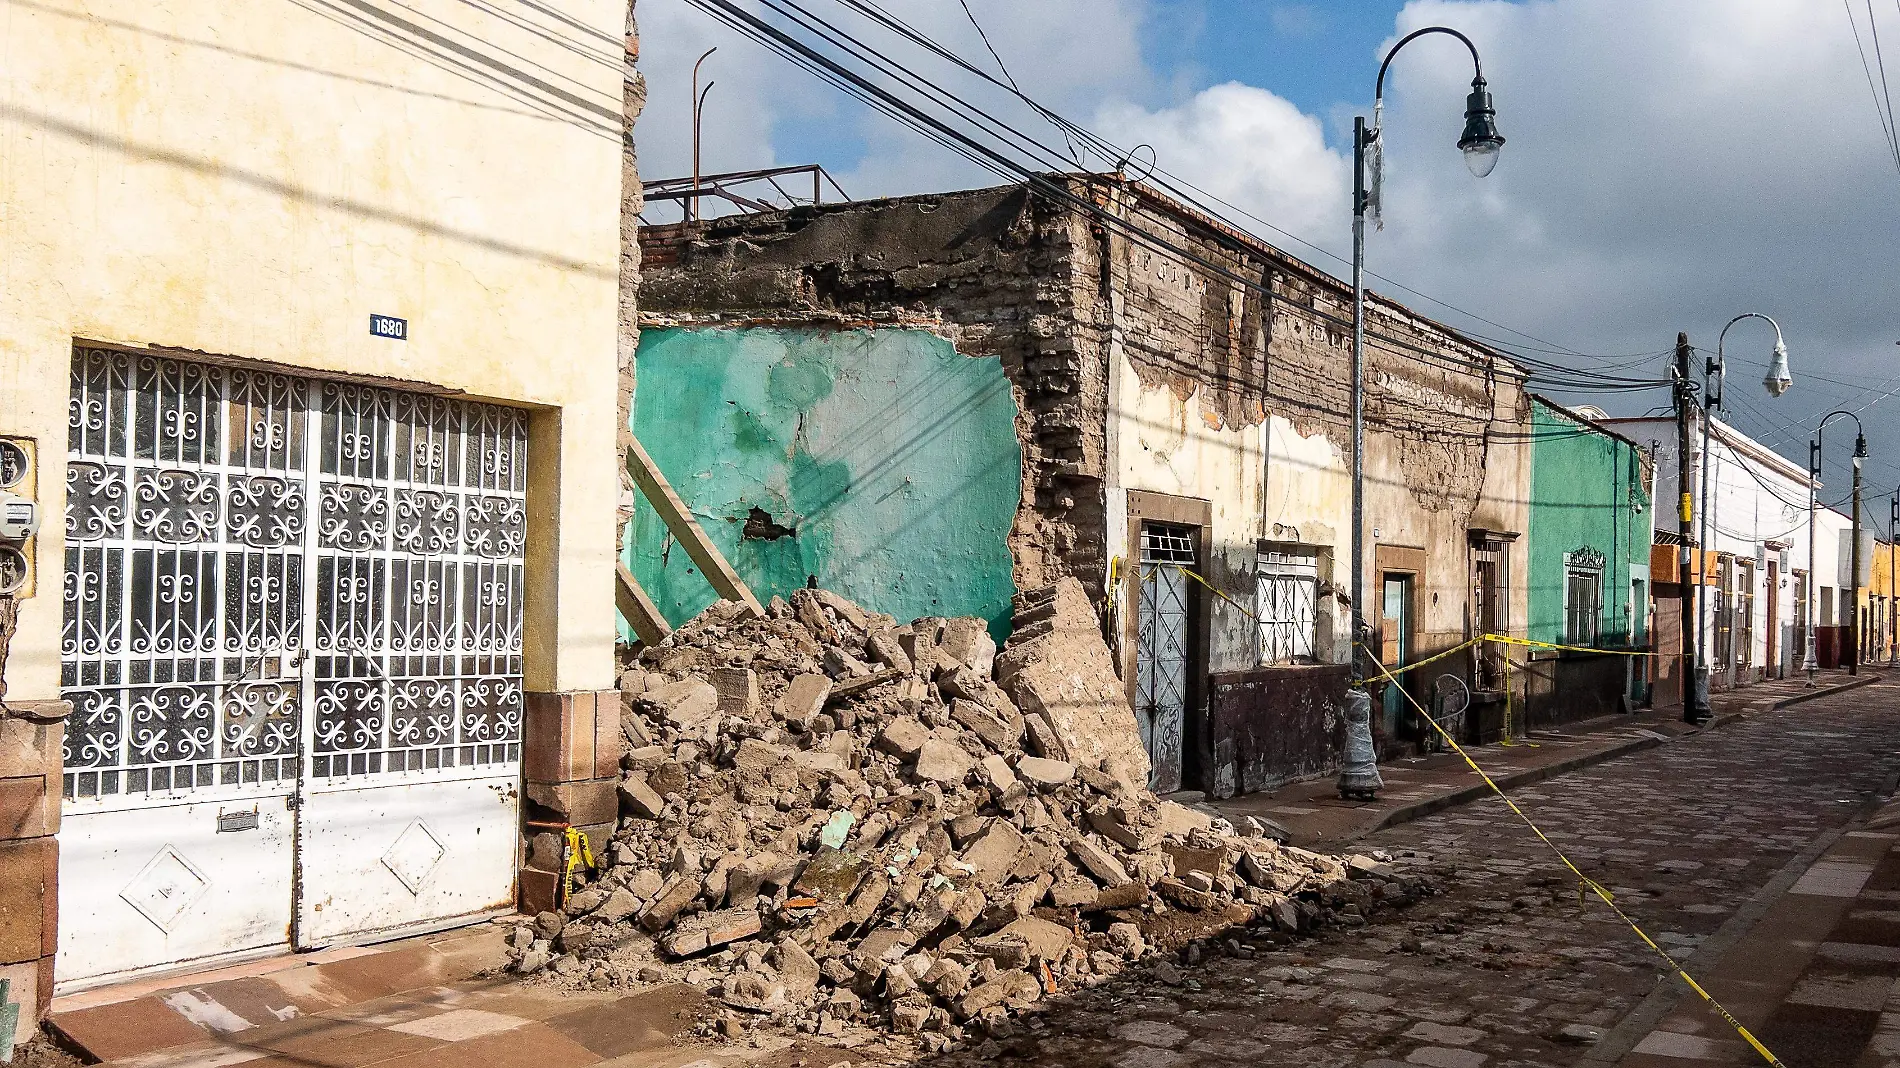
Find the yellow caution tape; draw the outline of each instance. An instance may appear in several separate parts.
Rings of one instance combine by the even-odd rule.
[[[1508,796],[1455,739],[1402,686],[1397,687],[1419,714],[1490,789],[1574,875],[1578,881],[1580,903],[1587,892],[1596,896],[1651,949],[1699,996],[1759,1054],[1774,1068],[1785,1068],[1775,1055],[1695,980],[1682,966],[1615,903],[1610,892],[1598,882],[1584,874]],[[1385,680],[1397,684],[1397,678],[1381,664],[1373,653],[1361,643],[1360,648]]]
[[[566,843],[566,855],[565,870],[566,892],[571,895],[579,890],[577,871],[583,864],[589,870],[595,869],[598,865],[591,851],[587,835],[577,828],[569,827],[565,831]]]

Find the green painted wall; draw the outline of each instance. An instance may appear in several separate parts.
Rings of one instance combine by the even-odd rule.
[[[983,617],[999,640],[1006,635],[1014,586],[1007,537],[1021,499],[1021,453],[1015,430],[1016,404],[999,359],[961,356],[945,338],[920,330],[805,330],[732,328],[645,330],[638,348],[633,430],[711,537],[762,601],[807,585],[808,579],[903,621],[926,615]],[[642,498],[623,550],[631,571],[676,626],[712,602],[714,592]]]
[[[1592,549],[1605,557],[1600,645],[1644,644],[1645,604],[1630,613],[1631,564],[1648,565],[1652,530],[1652,510],[1638,447],[1576,420],[1538,398],[1532,398],[1533,458],[1528,538],[1530,566],[1528,638],[1560,644],[1564,638],[1564,601],[1568,556],[1581,549]]]

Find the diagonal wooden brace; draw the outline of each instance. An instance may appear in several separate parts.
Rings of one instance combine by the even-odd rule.
[[[676,539],[722,599],[740,601],[756,616],[764,616],[763,606],[713,544],[638,441],[630,438],[626,453],[627,470],[641,492],[653,506]]]

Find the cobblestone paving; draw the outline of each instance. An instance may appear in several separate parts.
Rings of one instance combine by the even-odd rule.
[[[1265,936],[1216,943],[1178,988],[1147,978],[1119,980],[1051,1009],[1020,1034],[967,1055],[982,1062],[1156,1068],[1298,1065],[1308,1068],[1524,1068],[1573,1064],[1587,1054],[1591,1031],[1612,1027],[1654,988],[1661,973],[1655,957],[1602,905],[1580,907],[1574,881],[1501,803],[1474,804],[1377,834],[1359,844],[1440,871],[1443,894],[1402,912],[1381,914],[1370,926],[1277,945]],[[1585,872],[1613,890],[1620,904],[1695,972],[1694,948],[1816,836],[1851,819],[1900,760],[1899,687],[1878,685],[1754,718],[1539,784],[1512,795]]]

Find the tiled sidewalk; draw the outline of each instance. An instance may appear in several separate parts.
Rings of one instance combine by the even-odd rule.
[[[1843,833],[1764,910],[1731,947],[1697,976],[1707,988],[1720,991],[1724,1006],[1789,1068],[1900,1068],[1900,800],[1891,800],[1860,828]],[[1634,1047],[1614,1063],[1624,1068],[1696,1068],[1700,1066],[1762,1064],[1766,1061],[1694,995],[1682,992],[1672,1010],[1644,1034],[1626,1035]]]
[[[1681,720],[1679,705],[1579,722],[1557,730],[1534,731],[1516,744],[1475,747],[1467,751],[1501,788],[1523,786],[1729,722],[1735,719],[1879,681],[1879,674],[1865,669],[1857,678],[1838,671],[1820,673],[1815,688],[1808,689],[1805,678],[1769,681],[1738,690],[1715,694],[1710,701],[1717,720],[1702,728],[1691,727]],[[1444,753],[1380,766],[1386,786],[1372,803],[1340,800],[1332,777],[1304,780],[1269,793],[1247,794],[1206,805],[1231,821],[1251,814],[1286,827],[1294,844],[1312,848],[1337,848],[1367,834],[1489,795],[1490,791],[1456,754]]]
[[[328,1068],[493,1066],[497,1068],[578,1068],[589,1064],[626,1068],[720,1068],[731,1065],[826,1067],[850,1058],[829,1047],[784,1042],[717,1046],[693,1039],[692,1031],[707,1014],[705,994],[691,986],[657,987],[627,996],[620,992],[559,990],[490,974],[500,966],[504,927],[486,925],[374,947],[269,959],[202,974],[91,991],[56,1000],[51,1025],[70,1044],[115,1068]]]

